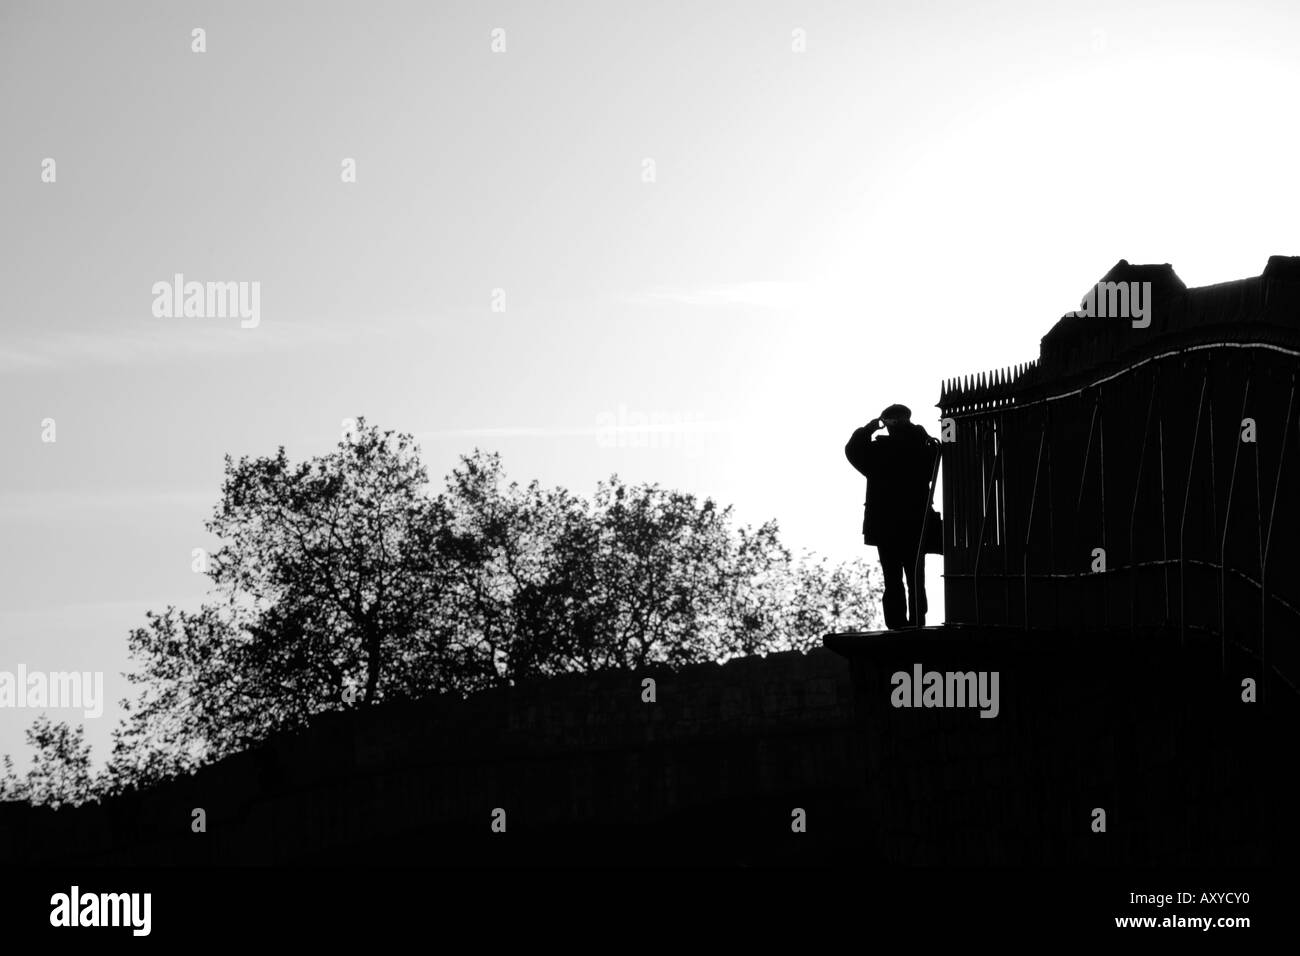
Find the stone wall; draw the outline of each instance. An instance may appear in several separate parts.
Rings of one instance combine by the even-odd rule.
[[[831,651],[774,654],[682,669],[565,677],[458,700],[433,700],[326,717],[302,734],[283,738],[163,787],[80,808],[50,809],[0,804],[0,859],[14,865],[251,864],[642,865],[795,863],[869,865],[1095,864],[1258,865],[1292,860],[1297,848],[1294,698],[1243,704],[1239,678],[1253,663],[1212,643],[1188,645],[1155,633],[1077,637],[941,627],[928,631],[827,637]],[[999,671],[998,717],[981,719],[978,708],[894,708],[891,675],[920,663],[925,671]],[[207,833],[191,832],[192,809],[206,810]],[[655,677],[657,702],[642,702],[642,678]],[[506,833],[491,831],[496,808],[506,812]],[[806,832],[791,829],[796,807],[806,816]],[[1105,832],[1094,830],[1097,808],[1105,810]]]
[[[254,864],[371,862],[463,864],[581,862],[650,863],[830,860],[846,855],[862,823],[860,803],[864,756],[853,719],[853,690],[846,661],[827,650],[746,658],[682,669],[566,677],[478,694],[467,700],[432,700],[322,718],[303,734],[285,737],[161,788],[79,808],[50,809],[0,804],[0,859],[16,864]],[[207,833],[191,832],[192,809],[206,810]],[[656,703],[642,701],[642,678],[656,679]],[[793,809],[807,814],[807,833],[792,833]],[[492,812],[506,810],[506,834],[491,831]]]
[[[932,865],[1018,864],[1259,865],[1293,860],[1297,845],[1295,773],[1296,699],[1278,696],[1264,704],[1242,702],[1241,676],[1257,674],[1257,664],[1242,655],[1223,656],[1219,641],[1182,646],[1176,636],[1127,632],[1080,637],[1011,631],[948,628],[928,631],[826,638],[852,661],[867,764],[866,814],[878,859],[884,862]],[[893,674],[912,670],[918,662],[927,672],[999,671],[999,716],[982,719],[977,708],[895,708]],[[1105,832],[1095,830],[1096,809],[1105,810]]]

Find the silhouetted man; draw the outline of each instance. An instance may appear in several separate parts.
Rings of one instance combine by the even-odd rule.
[[[855,430],[844,449],[849,462],[868,479],[863,522],[864,543],[877,546],[884,582],[883,609],[886,626],[891,629],[923,625],[927,606],[924,587],[924,567],[918,577],[915,572],[924,515],[929,501],[929,484],[937,446],[922,426],[912,423],[908,407],[896,404],[886,408],[877,419]],[[888,430],[888,435],[871,438],[882,426]]]

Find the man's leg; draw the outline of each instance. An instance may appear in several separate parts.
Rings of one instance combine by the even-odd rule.
[[[911,543],[908,552],[909,556],[904,562],[907,590],[908,624],[912,626],[924,626],[926,612],[928,608],[925,591],[925,571],[923,554],[920,568],[916,568],[916,543]],[[915,574],[918,569],[920,574]]]
[[[907,604],[904,586],[905,562],[896,548],[883,544],[878,546],[878,551],[884,584],[882,604],[886,627],[890,629],[904,628],[907,623]]]

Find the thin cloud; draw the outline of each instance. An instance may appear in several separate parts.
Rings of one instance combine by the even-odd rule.
[[[414,437],[418,440],[435,440],[469,438],[514,438],[525,437],[544,438],[604,436],[614,434],[679,433],[717,433],[734,430],[736,423],[725,420],[698,420],[688,419],[681,421],[648,421],[644,424],[621,424],[578,426],[504,426],[436,430],[417,432]]]
[[[10,608],[0,609],[0,619],[60,618],[65,619],[99,618],[106,614],[126,612],[143,614],[147,610],[161,611],[170,605],[185,610],[198,610],[205,597],[187,594],[160,597],[88,602],[71,602],[63,604],[46,604],[31,608]]]
[[[653,305],[674,304],[700,308],[719,308],[752,307],[777,310],[791,309],[808,304],[812,289],[806,282],[780,281],[755,281],[736,283],[725,283],[691,287],[661,287],[624,296],[624,301],[639,305]]]
[[[0,348],[0,370],[27,371],[76,367],[165,363],[181,359],[221,358],[308,347],[350,345],[361,337],[386,334],[372,323],[343,327],[264,319],[257,328],[241,329],[237,319],[155,319],[148,321],[115,322],[93,329],[44,330],[13,339]]]
[[[131,489],[116,491],[73,492],[67,491],[13,492],[0,493],[0,520],[29,519],[47,520],[64,516],[81,516],[87,513],[100,514],[112,514],[132,510],[155,511],[162,508],[190,509],[201,506],[211,506],[220,494],[215,488],[207,491],[189,490],[159,490]]]

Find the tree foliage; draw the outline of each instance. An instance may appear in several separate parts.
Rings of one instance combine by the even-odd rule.
[[[0,763],[4,770],[0,775],[0,800],[29,802],[35,805],[48,805],[57,809],[62,805],[83,803],[93,795],[95,788],[91,767],[91,749],[84,739],[84,728],[80,726],[74,728],[63,722],[55,723],[43,714],[26,730],[26,743],[34,750],[31,769],[21,778],[15,771],[11,757],[6,754]]]
[[[615,475],[599,484],[592,498],[506,479],[499,455],[477,452],[462,459],[433,494],[413,440],[359,420],[357,429],[332,452],[295,465],[282,448],[272,456],[226,460],[221,496],[207,527],[223,541],[211,564],[212,600],[193,613],[168,606],[128,637],[138,697],[126,702],[107,768],[92,782],[80,730],[40,721],[28,735],[37,750],[37,767],[21,781],[9,771],[1,794],[34,802],[78,802],[88,796],[156,783],[305,724],[322,712],[437,694],[458,694],[565,673],[725,660],[733,656],[817,646],[826,631],[877,627],[878,574],[860,561],[834,565],[806,554],[796,559],[781,543],[775,522],[738,528],[728,507],[652,484],[629,486]]]

